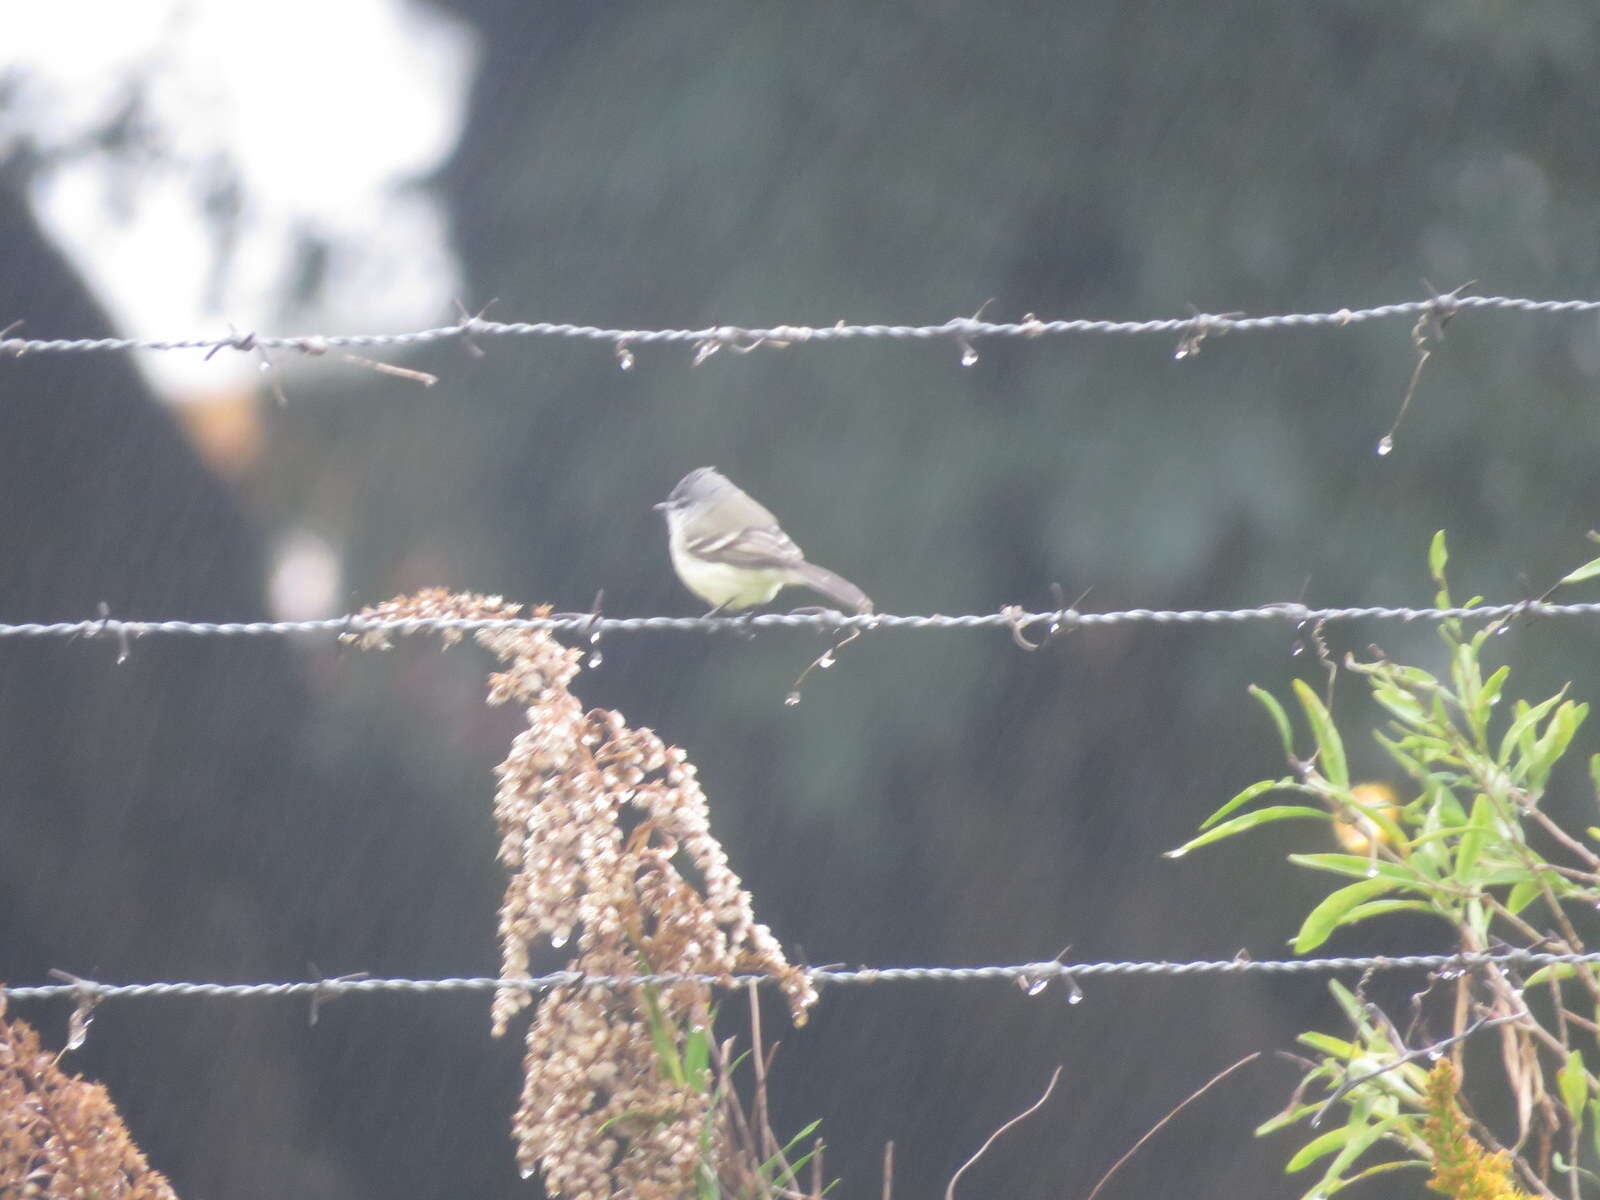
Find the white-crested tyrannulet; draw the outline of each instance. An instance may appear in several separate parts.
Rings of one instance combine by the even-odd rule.
[[[779,525],[773,514],[714,468],[703,467],[688,473],[656,508],[663,511],[667,520],[671,560],[681,581],[692,592],[713,606],[712,612],[740,610],[769,602],[785,585],[801,585],[820,593],[844,609],[864,614],[872,611],[872,602],[860,589],[839,575],[806,561],[801,550]]]

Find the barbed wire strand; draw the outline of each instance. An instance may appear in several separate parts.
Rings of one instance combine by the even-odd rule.
[[[1479,953],[1257,960],[1243,956],[1224,960],[1064,962],[1057,960],[1010,965],[955,967],[810,968],[805,973],[816,986],[941,982],[1011,982],[1041,989],[1056,980],[1071,982],[1094,977],[1145,977],[1302,975],[1362,971],[1423,970],[1465,972],[1481,966],[1541,967],[1600,963],[1600,952],[1569,954],[1516,950]],[[593,975],[572,971],[561,971],[525,978],[466,977],[429,979],[348,977],[276,983],[166,982],[115,984],[75,978],[69,982],[40,985],[0,986],[0,995],[15,1000],[158,998],[189,997],[239,999],[307,996],[325,998],[354,993],[479,993],[514,987],[531,991],[578,986],[618,989],[647,985],[698,983],[728,986],[776,983],[772,976],[688,974]]]
[[[100,618],[71,621],[0,624],[0,638],[115,638],[121,641],[156,636],[197,637],[257,637],[328,633],[355,635],[380,632],[402,634],[520,629],[595,634],[776,629],[860,630],[866,632],[889,629],[942,630],[1007,629],[1017,634],[1044,625],[1054,637],[1082,628],[1139,624],[1176,625],[1218,625],[1270,621],[1302,626],[1371,620],[1407,622],[1502,621],[1522,617],[1600,616],[1600,602],[1557,603],[1530,600],[1513,603],[1467,607],[1412,607],[1378,606],[1316,608],[1297,603],[1274,603],[1247,608],[1206,610],[1028,611],[1012,605],[992,613],[951,615],[845,614],[827,611],[688,617],[670,616],[604,617],[589,613],[559,613],[544,617],[481,618],[449,617],[376,618],[353,615],[309,620],[225,622]]]
[[[861,340],[950,340],[960,344],[983,338],[1036,338],[1045,336],[1182,334],[1178,357],[1190,357],[1202,337],[1232,333],[1349,326],[1376,320],[1453,314],[1474,310],[1501,310],[1543,315],[1600,313],[1600,300],[1538,300],[1520,297],[1439,295],[1431,298],[1354,309],[1255,316],[1197,313],[1188,317],[1125,321],[1090,319],[1042,320],[1030,315],[1017,322],[998,322],[962,317],[931,325],[882,324],[784,325],[757,327],[719,325],[696,328],[631,329],[553,322],[498,322],[470,316],[455,324],[401,333],[274,336],[235,333],[225,337],[149,338],[0,338],[0,355],[197,350],[211,352],[229,348],[253,353],[282,349],[317,356],[334,349],[413,346],[458,339],[525,337],[586,340],[613,344],[623,367],[632,365],[631,346],[686,344],[697,347],[697,363],[721,347],[744,352],[763,346],[783,348],[799,344]]]

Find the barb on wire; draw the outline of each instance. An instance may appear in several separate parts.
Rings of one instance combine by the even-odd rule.
[[[1467,970],[1487,965],[1531,967],[1572,964],[1600,964],[1600,952],[1570,953],[1515,950],[1472,953],[1259,960],[1242,955],[1222,960],[1141,960],[1086,962],[1050,961],[974,967],[920,967],[810,968],[804,973],[816,985],[879,985],[895,983],[1037,981],[1042,978],[1143,977],[1313,975],[1354,971]],[[357,974],[306,981],[241,983],[179,981],[112,984],[70,976],[70,982],[36,985],[0,985],[0,995],[12,1000],[163,998],[179,997],[232,999],[298,997],[327,999],[350,993],[490,993],[509,987],[537,991],[558,987],[630,988],[695,983],[732,987],[776,982],[769,975],[684,975],[680,974],[592,975],[572,970],[518,979],[493,977],[409,978],[372,978]]]
[[[73,990],[76,1002],[69,1020],[67,1037],[57,1058],[81,1048],[85,1043],[95,1010],[102,998],[94,992],[92,982],[53,967],[48,973],[53,978],[62,981],[65,986]]]
[[[1205,314],[1191,306],[1193,314],[1175,348],[1173,358],[1181,361],[1198,355],[1206,338],[1213,332],[1226,332],[1223,323],[1243,318],[1246,314],[1242,312],[1231,312],[1223,314]]]
[[[43,623],[0,623],[0,638],[66,638],[105,636],[133,639],[155,636],[196,637],[254,637],[320,633],[347,634],[390,632],[402,635],[450,630],[464,633],[487,629],[535,629],[586,636],[656,632],[699,632],[804,629],[871,632],[888,629],[945,630],[999,629],[1016,636],[1016,630],[1042,625],[1056,634],[1083,628],[1131,625],[1226,625],[1259,622],[1286,622],[1297,628],[1369,620],[1402,622],[1493,621],[1516,617],[1583,617],[1600,615],[1600,602],[1554,603],[1524,600],[1509,604],[1445,607],[1380,606],[1313,608],[1297,603],[1273,603],[1245,609],[1187,610],[1134,609],[1103,612],[1080,612],[1072,608],[1031,613],[1009,605],[996,612],[977,614],[845,614],[827,610],[689,617],[662,616],[598,617],[591,612],[520,618],[369,618],[352,615],[296,621],[205,622],[176,619],[146,620],[97,619]]]
[[[475,312],[469,312],[458,297],[453,302],[458,318],[458,323],[462,328],[461,342],[463,347],[469,355],[475,358],[484,358],[487,354],[472,336],[491,307],[498,302],[497,298],[491,298]]]
[[[1448,316],[1471,310],[1505,310],[1540,315],[1600,313],[1600,300],[1545,300],[1500,296],[1451,296],[1357,308],[1257,316],[1195,313],[1185,317],[1126,321],[1091,319],[1041,320],[1032,313],[1013,323],[962,317],[931,325],[885,324],[780,325],[767,327],[714,326],[698,328],[629,329],[556,322],[502,322],[483,320],[481,313],[450,325],[392,334],[155,338],[27,338],[11,336],[19,322],[0,330],[0,355],[150,351],[283,350],[315,355],[338,349],[427,345],[434,342],[502,336],[586,340],[611,344],[624,368],[632,362],[632,345],[686,344],[694,347],[697,365],[723,347],[746,352],[762,347],[783,348],[797,344],[865,340],[952,341],[963,348],[964,361],[975,339],[1081,335],[1179,335],[1179,350],[1198,350],[1194,336],[1326,327],[1341,328],[1368,321],[1398,318],[1438,320],[1448,300]],[[376,369],[401,370],[363,360]]]
[[[90,623],[93,627],[85,632],[83,636],[92,638],[104,635],[110,630],[117,640],[118,648],[114,663],[121,665],[127,662],[131,654],[129,633],[111,618],[109,604],[103,600],[98,603],[97,609],[100,619]]]
[[[1009,605],[1001,608],[1001,615],[1007,617],[1013,642],[1021,649],[1031,652],[1037,652],[1059,637],[1071,631],[1079,614],[1077,608],[1089,594],[1088,588],[1070,605],[1066,603],[1061,585],[1054,581],[1050,587],[1057,604],[1056,610],[1042,616],[1048,622],[1044,632],[1038,641],[1030,641],[1027,632],[1029,626],[1042,618],[1037,614],[1029,614],[1019,606]]]
[[[1376,452],[1379,456],[1388,456],[1394,448],[1394,439],[1414,397],[1424,369],[1433,352],[1442,341],[1445,327],[1460,309],[1463,291],[1473,286],[1476,281],[1467,282],[1448,292],[1440,293],[1424,280],[1425,286],[1435,293],[1433,297],[1417,318],[1410,335],[1416,358],[1414,368],[1400,406],[1390,428],[1377,443]]]

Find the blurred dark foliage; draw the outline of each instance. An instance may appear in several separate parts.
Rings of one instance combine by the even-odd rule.
[[[1517,10],[1485,1],[1268,9],[1252,4],[746,6],[454,0],[446,6],[482,31],[482,67],[459,152],[438,180],[475,300],[499,297],[493,316],[638,325],[943,319],[958,314],[1125,317],[1333,308],[1424,295],[1424,284],[1539,296],[1594,295],[1600,248],[1592,10],[1576,0]],[[1427,536],[1449,527],[1460,586],[1508,600],[1536,592],[1579,560],[1596,512],[1591,405],[1600,353],[1594,321],[1477,314],[1452,322],[1388,458],[1374,455],[1413,368],[1406,325],[1214,338],[1181,363],[1160,338],[983,344],[969,369],[954,345],[879,343],[721,354],[695,369],[685,349],[640,349],[629,373],[601,345],[495,340],[481,361],[445,345],[416,358],[445,381],[430,391],[352,370],[305,386],[275,418],[265,468],[245,494],[260,526],[309,522],[337,530],[349,556],[351,606],[433,582],[585,610],[602,587],[608,613],[697,612],[669,572],[654,502],[690,467],[714,463],[774,509],[814,558],[860,582],[887,612],[1048,606],[1053,581],[1092,607],[1424,602]],[[1239,786],[1278,770],[1273,739],[1243,688],[1318,672],[1286,626],[1085,631],[1029,656],[1000,634],[882,633],[850,647],[791,710],[782,697],[819,644],[802,636],[613,638],[578,691],[685,746],[701,768],[717,825],[769,924],[812,961],[897,964],[1084,958],[1275,955],[1322,885],[1282,863],[1293,829],[1169,862],[1158,857]],[[510,727],[479,713],[472,650],[402,649],[383,661],[239,641],[137,644],[127,665],[93,642],[0,644],[0,907],[7,979],[36,979],[50,966],[115,977],[482,973],[494,963],[489,770]],[[1079,1194],[1180,1098],[1236,1058],[1333,1017],[1317,982],[1094,980],[1080,1005],[997,986],[839,988],[779,1056],[780,1125],[820,1116],[848,1196],[872,1192],[883,1141],[897,1142],[897,1195],[937,1194],[956,1166],[1064,1064],[1058,1096],[963,1181],[973,1194]],[[489,1042],[483,1002],[341,999],[309,1031],[292,1005],[107,1005],[84,1053],[182,1195],[523,1195],[503,1133],[514,1102],[516,1045]],[[0,620],[119,614],[250,617],[261,603],[255,535],[117,358],[0,363]],[[1248,1136],[1284,1100],[1293,1072],[1264,1060],[1182,1116],[1104,1194],[1280,1192],[1285,1145]],[[98,319],[9,195],[0,218],[0,321],[26,314],[30,331],[93,334]],[[1570,624],[1516,632],[1504,651],[1532,681],[1595,678],[1594,638]],[[1432,655],[1426,629],[1335,629],[1332,648]],[[1434,950],[1431,929],[1397,924],[1335,948]],[[1371,719],[1347,684],[1340,705],[1349,720]],[[1384,769],[1358,737],[1356,769]]]

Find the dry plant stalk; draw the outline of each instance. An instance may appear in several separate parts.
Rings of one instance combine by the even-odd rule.
[[[797,1024],[817,997],[806,972],[788,962],[770,930],[754,920],[752,901],[710,830],[705,796],[683,751],[607,709],[585,710],[569,689],[583,655],[540,630],[488,629],[474,634],[505,666],[490,677],[489,704],[522,703],[529,721],[499,768],[495,812],[501,836],[499,859],[511,874],[499,918],[504,981],[526,979],[534,945],[576,946],[569,970],[622,979],[644,974],[707,975],[730,981],[735,973],[764,973],[780,984]],[[703,1162],[714,1173],[734,1134],[707,1078],[673,1079],[663,1062],[682,1055],[682,1039],[711,1022],[711,986],[692,981],[665,985],[556,987],[543,998],[527,1034],[521,1102],[512,1122],[517,1158],[525,1176],[541,1169],[548,1194],[581,1200],[620,1195],[652,1200],[693,1194]],[[504,618],[521,610],[497,598],[431,589],[365,610],[368,618]],[[496,1036],[534,999],[528,988],[513,986],[497,991],[491,1012]],[[381,632],[353,636],[366,646],[386,646]]]
[[[56,1056],[43,1050],[36,1032],[20,1020],[5,1018],[5,998],[0,995],[0,1196],[61,1200],[176,1200],[176,1194],[163,1176],[152,1169],[130,1137],[104,1087],[63,1072]]]

